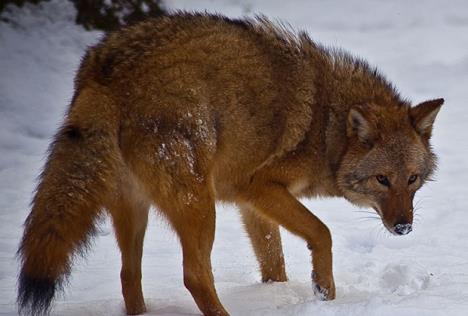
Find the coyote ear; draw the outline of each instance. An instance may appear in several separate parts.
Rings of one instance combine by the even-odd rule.
[[[360,141],[364,143],[369,144],[373,141],[374,137],[374,133],[371,122],[369,119],[364,107],[360,106],[355,106],[350,109],[348,116],[347,131],[348,137],[352,137],[353,135],[357,135]]]
[[[441,107],[444,102],[444,99],[436,99],[423,102],[416,106],[410,109],[410,117],[413,125],[416,130],[420,135],[430,139],[433,124],[438,113]]]

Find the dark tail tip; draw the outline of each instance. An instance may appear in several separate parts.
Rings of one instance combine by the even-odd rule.
[[[50,305],[54,297],[56,291],[60,286],[60,281],[43,278],[35,278],[27,275],[22,271],[19,278],[18,295],[17,301],[20,316],[21,315],[43,316],[48,314],[50,309]]]

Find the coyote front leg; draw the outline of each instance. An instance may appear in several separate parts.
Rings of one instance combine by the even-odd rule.
[[[270,282],[268,281],[282,282],[287,281],[284,258],[281,242],[281,237],[278,225],[275,223],[249,209],[245,206],[242,206],[241,211],[243,222],[250,239],[259,264],[262,277],[262,282]]]
[[[332,241],[330,232],[324,223],[323,223],[305,207],[287,190],[285,186],[275,183],[254,183],[243,196],[246,202],[251,205],[257,210],[292,233],[304,239],[308,244],[308,246],[313,252],[312,260],[314,272],[312,274],[315,285],[314,291],[318,294],[321,299],[327,300],[331,300],[335,298],[335,288],[332,270]]]

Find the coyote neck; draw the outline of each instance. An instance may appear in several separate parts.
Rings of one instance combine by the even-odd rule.
[[[348,145],[348,140],[346,136],[346,123],[349,110],[352,106],[369,103],[374,103],[384,106],[397,105],[406,106],[407,102],[401,99],[398,93],[391,84],[379,73],[365,62],[354,57],[344,52],[315,47],[309,57],[310,62],[306,71],[314,73],[312,85],[315,87],[313,108],[314,118],[319,118],[313,121],[305,143],[311,148],[321,148],[321,157],[315,158],[322,160],[321,166],[326,166],[326,173],[330,175],[328,179],[335,179],[338,168]],[[315,131],[322,131],[319,138]]]
[[[402,101],[397,91],[389,81],[374,68],[365,62],[352,56],[347,53],[339,51],[329,51],[319,50],[320,57],[318,62],[314,64],[315,71],[321,75],[316,77],[315,85],[320,87],[318,98],[322,106],[329,106],[345,114],[351,106],[359,104],[372,103],[384,105],[397,103],[402,105],[407,102]]]

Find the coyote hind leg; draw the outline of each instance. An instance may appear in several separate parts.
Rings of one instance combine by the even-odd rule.
[[[143,199],[139,198],[136,192],[132,192],[125,188],[122,193],[114,200],[108,208],[112,218],[118,244],[121,251],[122,266],[120,275],[122,287],[122,293],[125,301],[126,311],[128,315],[136,315],[146,313],[146,308],[142,292],[141,279],[142,275],[141,270],[141,263],[143,248],[143,243],[148,219],[149,203]]]
[[[192,185],[190,196],[194,195],[190,203],[180,201],[176,201],[175,196],[182,196],[181,192],[174,193],[171,198],[167,198],[158,204],[169,220],[169,221],[179,237],[182,246],[183,256],[184,283],[186,287],[191,293],[197,305],[205,316],[227,316],[229,315],[222,305],[219,299],[215,289],[210,257],[215,233],[215,203],[209,189],[200,184],[196,187]]]
[[[281,241],[279,226],[265,218],[263,218],[256,214],[250,209],[244,207],[240,209],[245,228],[249,236],[256,256],[259,263],[262,278],[262,282],[267,282],[272,281],[279,282],[283,282],[287,281],[284,258]]]

